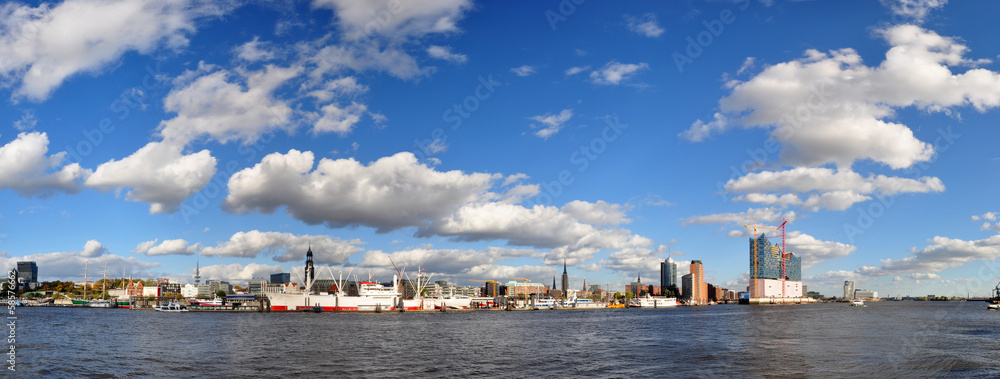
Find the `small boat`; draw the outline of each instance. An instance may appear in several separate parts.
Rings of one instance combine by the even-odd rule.
[[[992,302],[994,303],[989,303],[987,307],[988,310],[1000,310],[1000,303],[996,302]]]
[[[154,310],[164,312],[186,312],[189,310],[185,306],[181,305],[178,302],[174,301],[169,303],[163,303],[159,305],[154,305],[153,308]]]
[[[865,305],[863,301],[861,300],[855,300],[851,301],[851,306],[854,307],[865,307]]]

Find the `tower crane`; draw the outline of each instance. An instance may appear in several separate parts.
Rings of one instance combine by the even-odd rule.
[[[770,229],[777,230],[781,232],[780,236],[782,240],[780,250],[780,252],[777,246],[772,246],[772,257],[780,259],[781,267],[782,299],[785,295],[786,261],[790,254],[786,252],[786,231],[787,219],[782,219],[782,223],[776,227],[762,225],[758,225],[756,221],[751,225],[744,225],[748,228],[753,228],[753,246],[754,250],[753,255],[754,263],[752,280],[758,279],[758,266],[759,268],[758,256],[757,229]],[[765,236],[765,238],[776,238],[779,236]]]

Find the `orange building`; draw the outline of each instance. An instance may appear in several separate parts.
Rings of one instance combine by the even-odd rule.
[[[708,291],[707,284],[704,279],[704,270],[702,262],[699,260],[693,260],[690,265],[690,271],[692,284],[691,301],[695,302],[698,304],[708,304]]]

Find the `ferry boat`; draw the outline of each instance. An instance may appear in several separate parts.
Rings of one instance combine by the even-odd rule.
[[[93,300],[89,302],[88,307],[95,308],[113,308],[117,307],[117,303],[113,301],[109,300],[103,300],[97,299],[99,300]]]
[[[855,300],[851,301],[851,306],[854,307],[864,307],[865,305],[863,301],[861,300]]]
[[[654,297],[647,295],[646,297],[632,298],[627,306],[637,308],[652,308],[675,307],[678,305],[676,298]]]
[[[534,301],[533,309],[554,309],[556,306],[556,302],[554,298],[542,298],[536,299]]]
[[[463,295],[451,295],[447,297],[443,296],[432,299],[435,301],[435,309],[467,309],[471,307],[472,297]]]
[[[188,300],[190,301],[192,305],[207,306],[223,306],[223,299],[217,297],[211,300],[192,300],[194,301]]]
[[[158,305],[154,305],[153,308],[154,310],[164,312],[188,312],[188,310],[185,306],[181,305],[176,301],[168,303],[163,303]]]
[[[577,299],[573,305],[573,308],[601,308],[605,307],[605,304],[596,302],[590,299]]]

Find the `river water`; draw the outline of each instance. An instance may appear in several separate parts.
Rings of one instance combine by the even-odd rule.
[[[17,307],[16,311],[16,374],[27,377],[525,377],[1000,377],[1000,312],[987,310],[983,302],[904,302],[870,302],[866,308],[854,308],[842,303],[774,306],[724,305],[662,309],[628,309],[403,313],[167,313],[114,309]]]

